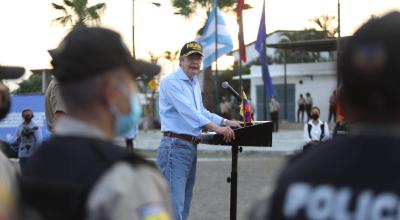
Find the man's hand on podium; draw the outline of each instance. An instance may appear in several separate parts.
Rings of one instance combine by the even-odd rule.
[[[228,143],[232,141],[233,140],[235,140],[235,135],[233,130],[229,127],[222,127],[218,126],[215,130],[216,133],[219,134],[223,135],[224,137],[223,136],[224,141]]]
[[[242,127],[241,122],[237,121],[229,120],[227,120],[227,123],[226,123],[228,127],[236,128],[240,128]]]

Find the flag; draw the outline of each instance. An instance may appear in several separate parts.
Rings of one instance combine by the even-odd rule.
[[[204,58],[203,61],[203,70],[212,65],[211,64],[215,61],[216,57],[218,58],[232,51],[233,47],[233,43],[230,35],[227,30],[226,25],[222,16],[222,15],[218,9],[217,1],[214,0],[213,8],[209,14],[207,22],[204,30],[201,36],[196,39],[202,45]],[[215,13],[217,13],[217,31],[216,28],[216,18]],[[217,52],[215,45],[217,40],[218,49]],[[217,35],[217,39],[216,38],[216,33]]]
[[[244,125],[248,124],[252,124],[252,120],[251,109],[249,102],[247,99],[247,97],[244,91],[243,92],[242,97],[242,101],[241,105],[240,114],[242,116],[244,123]]]
[[[243,28],[242,13],[245,5],[244,0],[237,0],[237,19],[239,26],[238,40],[239,42],[239,49],[241,57],[239,58],[244,62],[246,62],[246,48],[244,43]]]
[[[268,64],[268,58],[266,55],[266,50],[264,50],[266,43],[266,34],[265,13],[265,2],[264,0],[262,14],[256,42],[255,45],[255,49],[258,51],[259,55],[260,62],[262,66],[262,77],[264,85],[265,94],[269,95],[270,97],[275,96],[269,71]]]

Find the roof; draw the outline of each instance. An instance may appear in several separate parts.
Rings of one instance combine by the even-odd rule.
[[[278,49],[299,50],[311,51],[315,51],[319,52],[322,51],[336,51],[337,43],[337,39],[335,38],[330,38],[332,39],[311,40],[304,41],[288,42],[273,44],[267,44],[267,47]],[[351,37],[347,36],[340,39],[340,44],[342,45],[346,44]]]

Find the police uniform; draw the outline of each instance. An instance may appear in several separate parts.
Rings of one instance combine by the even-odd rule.
[[[46,119],[47,127],[49,131],[53,131],[54,121],[54,116],[56,112],[66,112],[66,109],[61,96],[60,93],[59,84],[56,79],[52,79],[49,84],[45,94],[45,115]]]
[[[16,170],[14,166],[10,162],[2,152],[0,152],[0,219],[11,219],[17,213],[15,213],[17,206],[17,198],[18,192],[17,194],[16,174]]]
[[[157,219],[170,220],[171,207],[167,185],[159,173],[156,167],[135,154],[129,153],[122,148],[106,140],[98,129],[82,122],[66,116],[56,124],[55,130],[57,134],[43,143],[31,160],[25,174],[22,178],[22,195],[24,201],[46,219],[93,219],[100,220],[105,219],[134,220]]]
[[[145,75],[151,77],[159,73],[160,67],[136,60],[132,58],[118,33],[107,29],[94,27],[77,26],[64,38],[53,57],[54,74],[59,83],[64,102],[71,111],[68,115],[57,121],[54,128],[55,135],[43,143],[32,157],[24,174],[21,179],[22,198],[24,203],[40,214],[45,220],[79,220],[83,219],[96,220],[149,220],[153,219],[170,220],[171,208],[167,184],[157,170],[156,166],[134,153],[129,153],[124,149],[111,142],[114,137],[123,134],[140,116],[139,109],[133,89],[120,90],[119,93],[129,98],[129,113],[120,112],[115,106],[124,99],[119,99],[116,103],[109,101],[115,98],[117,93],[107,95],[99,92],[109,83],[109,91],[114,80],[114,89],[117,82],[111,75],[105,79],[101,78],[102,74],[121,74],[122,78],[127,79]],[[88,95],[87,99],[98,100],[85,106],[79,106],[74,99],[77,94],[70,95],[75,91],[68,86],[75,86],[81,89],[89,89],[79,84],[92,79],[101,79],[102,88],[99,81],[95,83],[100,87],[94,89],[100,93]],[[92,119],[110,121],[111,123],[98,124],[91,121]],[[118,87],[125,87],[124,83],[119,83]],[[132,88],[135,83],[131,82]]]
[[[400,176],[390,171],[400,166],[400,136],[391,136],[391,132],[378,134],[367,131],[350,137],[340,138],[330,141],[322,148],[317,149],[292,162],[284,169],[277,182],[277,187],[269,201],[260,203],[263,207],[258,206],[253,212],[252,216],[259,216],[258,218],[249,217],[253,220],[264,219],[297,219],[319,219],[323,220],[334,219],[355,219],[359,220],[376,219],[400,219]]]

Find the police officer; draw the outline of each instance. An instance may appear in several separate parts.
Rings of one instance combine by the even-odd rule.
[[[22,178],[22,194],[24,202],[39,213],[45,219],[116,219],[120,220],[159,219],[170,220],[171,212],[168,188],[155,166],[134,153],[130,153],[112,143],[114,137],[124,135],[141,117],[141,108],[138,102],[136,86],[133,80],[141,74],[154,75],[160,72],[160,67],[139,61],[134,61],[122,41],[120,35],[113,31],[101,28],[80,27],[74,28],[64,39],[53,58],[54,75],[59,83],[60,89],[68,114],[56,122],[54,129],[56,135],[45,141],[31,159],[25,174]]]
[[[399,60],[400,56],[400,13],[392,12],[380,18],[370,20],[359,29],[350,40],[339,59],[338,71],[341,87],[339,94],[339,100],[344,108],[346,118],[352,125],[349,129],[348,136],[330,141],[323,147],[304,155],[291,163],[284,169],[279,178],[271,199],[258,203],[258,207],[254,208],[249,219],[317,219],[321,220],[336,219],[360,220],[365,219],[400,219],[400,175],[396,168],[400,166],[400,64]]]
[[[7,158],[2,152],[5,148],[2,142],[0,142],[0,204],[0,219],[15,219],[17,214],[17,200],[17,187],[16,178],[17,172],[14,166],[10,162]],[[7,115],[10,109],[11,105],[9,90],[2,80],[7,79],[16,79],[22,76],[25,71],[23,68],[18,67],[0,66],[0,120],[4,119]]]

